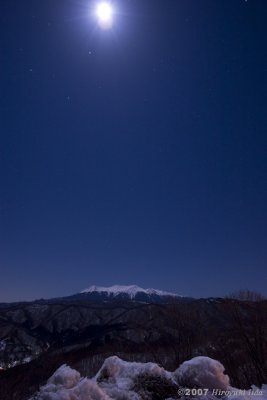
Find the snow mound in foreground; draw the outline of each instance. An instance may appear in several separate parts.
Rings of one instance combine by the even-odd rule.
[[[230,387],[230,381],[228,375],[224,374],[225,369],[223,365],[218,361],[212,359],[208,357],[199,356],[192,359],[193,360],[186,361],[174,372],[174,376],[179,384],[184,387],[195,388],[220,389],[225,390]]]
[[[61,386],[67,389],[73,388],[80,380],[80,373],[66,365],[62,365],[61,367],[57,369],[55,373],[51,376],[48,381],[48,385]]]
[[[130,389],[132,386],[136,377],[142,375],[157,377],[163,377],[172,380],[172,373],[165,371],[163,368],[156,364],[151,362],[146,363],[136,362],[129,362],[121,360],[118,356],[114,356],[106,359],[103,365],[99,371],[95,378],[99,382],[116,383],[119,388],[126,389]]]
[[[230,387],[229,377],[224,374],[224,368],[222,364],[215,360],[205,357],[197,357],[189,361],[184,362],[174,373],[166,371],[155,363],[148,363],[126,362],[115,356],[107,359],[94,379],[82,378],[79,372],[65,365],[61,366],[49,379],[46,385],[40,388],[40,391],[33,397],[29,400],[153,400],[151,399],[172,400],[178,399],[185,400],[195,399],[202,400],[216,400],[223,397],[224,400],[255,400],[255,395],[249,391],[240,391]],[[184,390],[184,388],[201,388],[210,389],[206,396],[183,396],[179,390]],[[267,400],[267,386],[264,386],[261,391],[257,396],[257,400]],[[218,393],[217,397],[213,394],[213,389],[226,391],[224,395]]]
[[[110,399],[93,380],[90,380],[86,378],[81,378],[79,372],[63,364],[49,379],[46,385],[41,388],[38,394],[34,396],[32,400],[97,400],[110,400]]]
[[[177,386],[173,380],[172,373],[166,371],[156,364],[151,362],[147,363],[131,362],[126,362],[115,356],[106,359],[103,365],[95,378],[98,383],[111,398],[116,399],[143,399],[145,395],[149,396],[150,394],[143,390],[142,385],[144,381],[149,382],[154,381],[154,385],[157,382],[162,385],[164,383],[169,383],[169,385]],[[147,391],[151,392],[152,389]]]

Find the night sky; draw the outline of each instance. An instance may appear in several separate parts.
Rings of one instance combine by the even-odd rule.
[[[88,0],[1,0],[0,7],[0,106],[0,301],[24,300],[73,294],[91,285],[133,284],[167,290],[194,297],[222,296],[242,288],[249,288],[267,295],[266,190],[267,129],[267,0],[116,0],[112,29],[101,29],[94,13],[96,2]]]

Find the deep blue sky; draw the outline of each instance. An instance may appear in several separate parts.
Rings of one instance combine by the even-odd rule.
[[[91,285],[134,284],[164,289],[191,296],[210,296],[223,295],[241,288],[251,288],[267,295],[266,247],[267,205],[266,173],[267,79],[267,0],[116,0],[117,15],[112,30],[101,31],[89,10],[96,4],[88,0],[1,0],[0,9],[1,73],[0,172],[0,302],[71,294]]]

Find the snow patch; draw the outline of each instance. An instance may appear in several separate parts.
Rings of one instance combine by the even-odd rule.
[[[6,343],[5,340],[1,340],[0,343],[0,351],[4,351],[6,347]]]

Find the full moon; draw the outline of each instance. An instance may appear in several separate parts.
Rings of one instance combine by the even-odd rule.
[[[96,10],[96,14],[100,27],[104,29],[108,29],[111,28],[113,20],[113,12],[111,4],[108,2],[101,2],[97,5]]]

